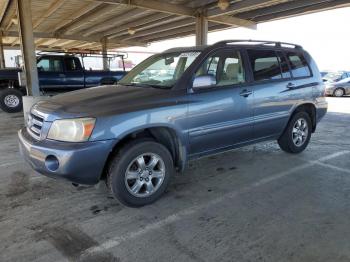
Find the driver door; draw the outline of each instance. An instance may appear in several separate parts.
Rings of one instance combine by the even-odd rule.
[[[60,89],[64,86],[65,79],[65,75],[63,69],[63,65],[62,58],[57,56],[57,57],[52,56],[52,57],[46,56],[48,57],[43,57],[39,59],[37,63],[39,79],[39,84],[41,89],[46,91]]]
[[[246,74],[242,57],[240,51],[235,49],[223,49],[209,56],[196,72],[196,77],[203,76],[212,78],[212,83],[208,86],[194,87],[190,95],[189,112],[189,129],[190,151],[191,156],[202,155],[215,151],[219,151],[242,144],[252,139],[253,135],[253,116],[252,112],[253,92],[246,83]]]

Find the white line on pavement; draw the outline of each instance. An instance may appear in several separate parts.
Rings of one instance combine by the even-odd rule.
[[[316,161],[315,161],[317,165],[319,165],[333,169],[338,171],[343,172],[350,174],[350,170],[344,168],[338,167],[333,165],[320,162]]]
[[[321,158],[315,161],[310,161],[307,163],[303,164],[269,177],[264,178],[250,185],[243,187],[239,190],[228,193],[220,197],[207,202],[204,204],[193,207],[188,208],[167,217],[159,221],[148,225],[140,229],[130,233],[112,238],[97,246],[88,249],[83,253],[92,253],[104,251],[108,249],[113,248],[119,245],[123,242],[133,239],[139,236],[147,233],[153,230],[159,229],[166,225],[182,220],[182,219],[206,208],[217,205],[217,204],[226,200],[235,198],[239,194],[246,192],[258,187],[269,183],[292,174],[303,169],[313,166],[322,161],[328,160],[350,153],[350,151],[341,151]]]

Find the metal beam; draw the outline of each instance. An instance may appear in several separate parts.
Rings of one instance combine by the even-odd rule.
[[[19,22],[18,24],[21,43],[21,47],[24,64],[24,70],[26,77],[26,82],[27,94],[31,96],[39,96],[40,94],[38,76],[36,60],[35,45],[34,41],[32,21],[31,8],[31,0],[17,0],[17,15]]]
[[[170,31],[176,28],[178,28],[193,24],[195,24],[195,20],[192,18],[187,18],[174,22],[170,22],[161,26],[158,26],[150,28],[151,29],[137,31],[134,35],[124,36],[119,39],[124,39],[126,40],[140,37],[161,32],[170,30]]]
[[[208,26],[208,21],[206,17],[202,14],[199,14],[196,18],[196,24],[195,28],[196,36],[195,43],[196,41],[196,46],[200,46],[205,45],[207,44]]]
[[[111,12],[111,6],[107,4],[102,4],[97,7],[78,17],[78,18],[73,20],[69,23],[57,30],[58,35],[65,34],[66,32],[70,32],[79,30],[89,22],[106,14],[107,13]]]
[[[62,17],[61,21],[59,23],[52,27],[52,31],[56,32],[57,31],[65,26],[70,24],[73,21],[77,19],[94,9],[98,8],[102,3],[93,2],[89,2],[77,12],[73,13],[74,14],[70,13],[66,16]]]
[[[0,30],[0,68],[5,68],[5,58],[4,53],[3,40],[2,33]]]
[[[269,7],[261,8],[257,10],[248,11],[240,14],[239,13],[238,17],[243,18],[250,18],[254,17],[254,18],[258,17],[286,11],[295,9],[300,8],[304,8],[317,4],[331,2],[328,0],[311,0],[307,1],[301,0],[296,0],[298,1],[287,2],[279,4]]]
[[[195,35],[195,31],[193,27],[187,27],[180,30],[179,30],[176,32],[166,34],[166,32],[163,34],[157,34],[157,36],[152,37],[154,38],[149,37],[149,40],[153,42],[156,41],[160,41],[172,39],[182,37],[186,37],[190,36]],[[217,24],[215,25],[209,26],[209,30],[212,31],[221,30],[226,27],[223,25]]]
[[[255,22],[230,16],[226,15],[222,16],[218,16],[213,18],[208,18],[209,21],[227,25],[232,26],[236,26],[246,27],[246,28],[255,30],[257,29],[257,25]]]
[[[350,6],[349,0],[336,0],[334,1],[330,1],[318,4],[312,5],[308,7],[303,7],[285,11],[275,13],[257,17],[255,21],[269,21],[274,20],[301,15],[317,12],[328,10],[336,9],[337,8]]]
[[[191,8],[186,7],[183,5],[170,4],[163,1],[147,0],[148,1],[142,0],[95,0],[93,1],[111,4],[120,4],[135,7],[137,7],[153,11],[161,12],[186,16],[194,16],[196,12],[196,10]]]
[[[3,15],[0,25],[0,29],[1,28],[4,30],[6,30],[11,27],[12,23],[12,19],[15,17],[16,13],[16,1],[10,1],[8,4],[4,14]]]
[[[0,26],[1,24],[1,23],[6,13],[6,11],[9,6],[10,0],[2,0],[0,3]]]
[[[54,1],[40,18],[33,22],[33,29],[37,28],[42,22],[54,13],[57,9],[61,7],[65,0],[56,0],[58,1]]]
[[[275,0],[245,0],[243,1],[235,1],[235,2],[230,4],[230,5],[226,10],[222,10],[218,8],[214,8],[207,11],[207,15],[212,18],[214,17],[226,15],[231,15],[235,13],[241,12],[245,9],[254,7],[256,9],[261,8],[259,7],[264,6],[278,2]]]
[[[124,25],[121,26],[113,30],[113,34],[110,34],[110,32],[104,32],[101,34],[105,34],[108,38],[115,38],[118,36],[124,36],[129,35],[128,29],[133,29],[136,33],[140,31],[149,29],[153,27],[160,27],[164,25],[169,23],[176,22],[179,20],[183,19],[183,17],[179,16],[164,14],[165,13],[160,13],[158,14],[166,15],[166,17],[148,22],[146,23],[141,23],[141,20],[142,21],[147,21],[142,19],[136,21],[140,21],[137,25],[131,26],[125,26],[132,23],[127,23],[124,27]]]
[[[60,35],[59,37],[54,33],[35,32],[33,33],[35,38],[41,38],[58,39],[73,40],[89,42],[95,42],[100,43],[101,39],[102,38],[96,37],[91,37],[93,36],[88,37],[84,37],[77,35]],[[145,46],[147,43],[132,41],[116,40],[110,39],[112,40],[109,40],[110,43],[126,45],[141,46]],[[4,31],[3,34],[7,37],[18,37],[18,32],[12,31]]]
[[[94,1],[112,4],[121,4],[141,8],[148,10],[166,13],[179,15],[184,16],[196,17],[200,11],[194,8],[185,7],[184,5],[174,4],[167,3],[162,1],[150,0],[145,1],[143,0],[94,0]],[[255,23],[251,21],[244,21],[241,19],[232,19],[231,16],[222,15],[218,20],[216,17],[210,17],[210,21],[222,24],[233,26],[241,26],[250,28],[254,28]]]
[[[116,15],[116,16],[106,20],[102,22],[92,26],[92,27],[85,30],[80,33],[84,36],[94,35],[93,34],[100,31],[105,31],[109,29],[110,28],[118,28],[123,22],[127,20],[134,19],[143,14],[145,12],[142,10],[137,9],[133,9],[131,10],[123,11],[122,14]]]

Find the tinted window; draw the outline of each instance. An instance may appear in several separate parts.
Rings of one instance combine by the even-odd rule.
[[[65,58],[64,63],[65,63],[65,67],[67,71],[79,71],[81,70],[81,66],[79,60],[76,58]]]
[[[304,57],[300,54],[293,52],[288,52],[287,54],[288,60],[289,60],[293,76],[294,77],[307,77],[311,76],[311,72],[309,67]]]
[[[282,77],[285,78],[291,78],[291,75],[289,67],[286,59],[282,52],[277,52],[277,54],[279,61],[282,73]]]
[[[216,84],[212,86],[224,86],[238,84],[245,82],[245,75],[241,56],[239,51],[229,51],[225,50],[217,53],[207,58],[205,61],[197,71],[195,76],[206,75],[212,75],[216,80]]]
[[[42,58],[37,64],[39,71],[50,72],[62,72],[62,60],[59,58]]]
[[[247,50],[249,55],[250,63],[253,71],[254,81],[272,80],[277,79],[282,79],[282,75],[280,63],[281,58],[277,56],[276,52],[271,50]]]

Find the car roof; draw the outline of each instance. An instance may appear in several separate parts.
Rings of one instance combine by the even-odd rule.
[[[290,43],[281,42],[265,40],[225,40],[217,42],[215,44],[211,45],[207,45],[187,47],[182,47],[172,48],[165,51],[162,53],[179,52],[189,52],[198,51],[200,52],[206,49],[209,49],[219,47],[232,46],[246,48],[258,48],[277,49],[292,50],[296,50],[303,51],[303,50],[302,46],[296,44]]]

